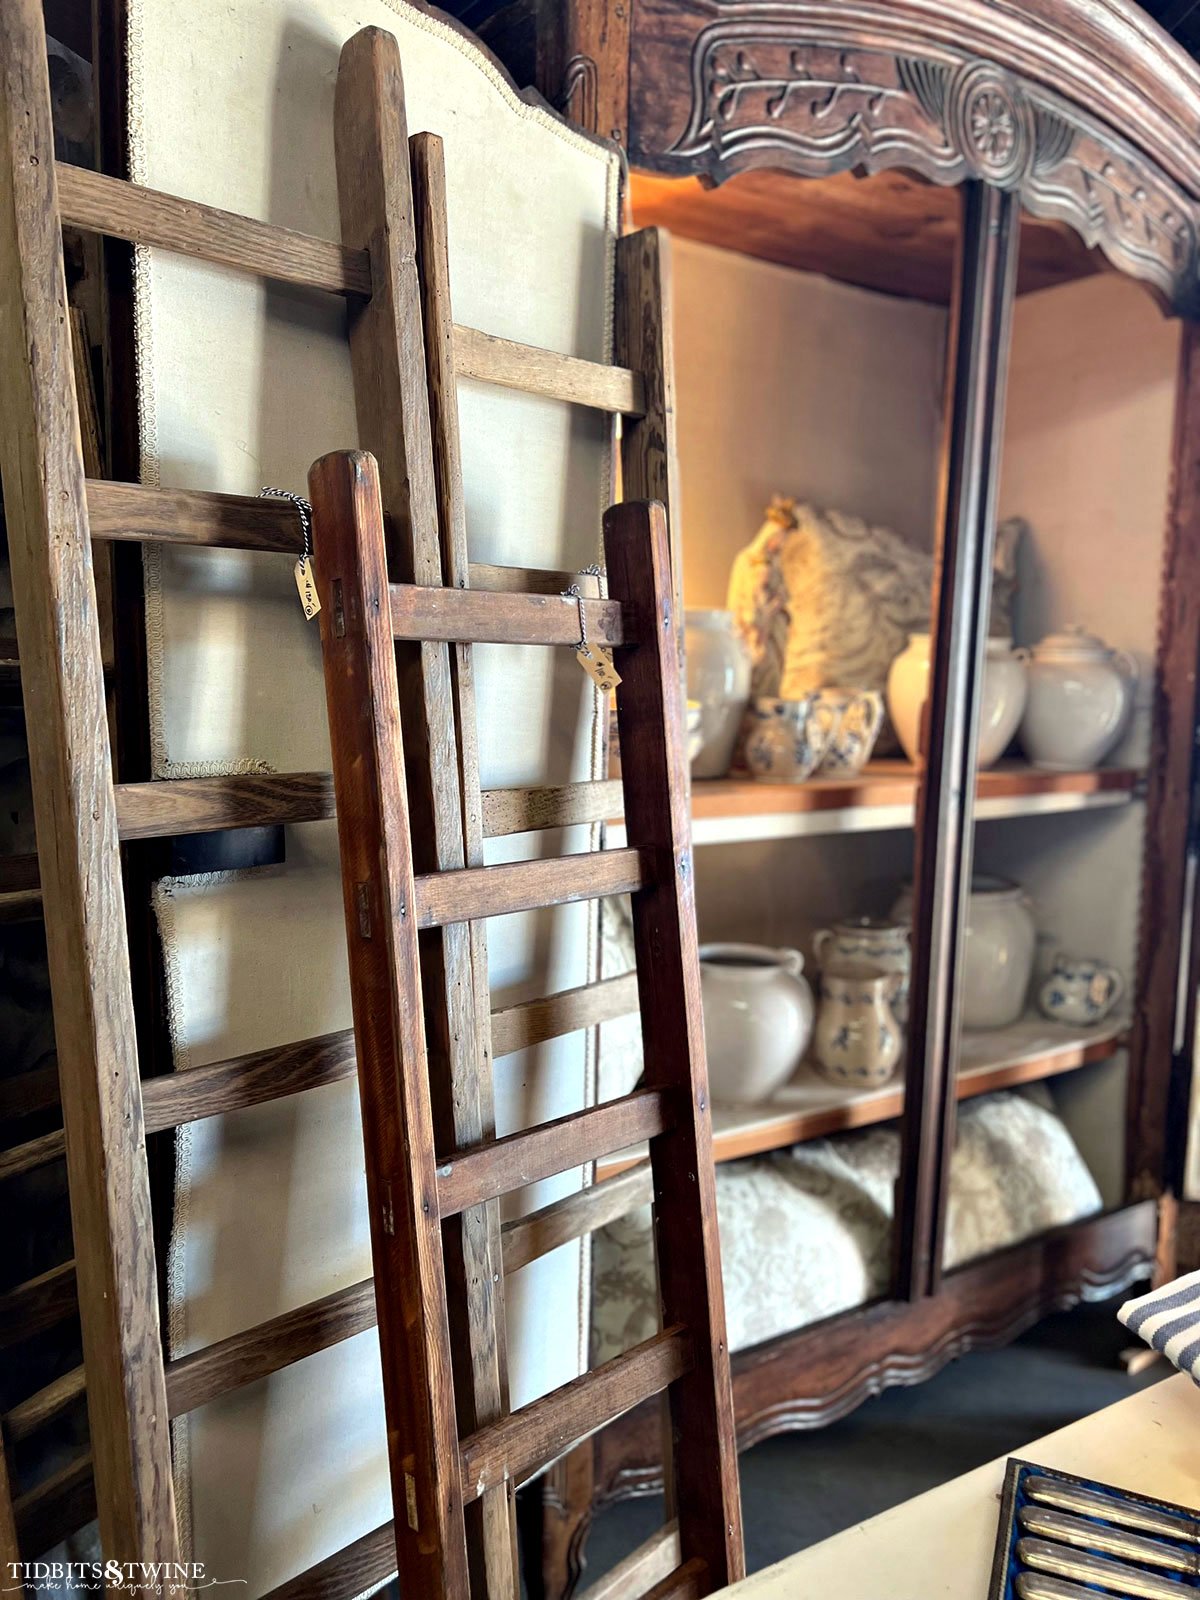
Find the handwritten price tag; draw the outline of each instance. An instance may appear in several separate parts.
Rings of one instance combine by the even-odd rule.
[[[587,647],[582,647],[576,651],[577,660],[588,675],[603,692],[608,693],[615,689],[622,681],[615,667],[611,652],[607,649],[598,649],[594,651]]]
[[[311,557],[304,556],[296,561],[294,572],[297,588],[306,620],[310,620],[317,615],[321,608],[317,592]]]

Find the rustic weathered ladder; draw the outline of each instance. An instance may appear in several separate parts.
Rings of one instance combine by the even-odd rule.
[[[698,1596],[741,1576],[740,1508],[715,1209],[715,1187],[700,1005],[678,635],[665,516],[658,503],[625,502],[604,519],[611,599],[581,602],[590,643],[612,647],[623,682],[616,693],[625,788],[626,849],[414,875],[414,828],[407,797],[394,640],[577,646],[580,630],[576,605],[539,594],[493,594],[388,583],[377,472],[369,454],[323,457],[310,476],[351,979],[393,1481],[399,1570],[403,1592],[424,1597],[468,1592],[463,1507],[497,1484],[521,1483],[570,1446],[647,1398],[670,1389],[681,1564],[654,1592]],[[640,1089],[589,1110],[449,1154],[435,1148],[422,997],[421,930],[631,891],[646,1071]],[[663,1331],[563,1388],[460,1439],[455,1407],[441,1223],[513,1190],[648,1138]]]
[[[78,1308],[83,1332],[92,1451],[16,1502],[13,1522],[2,1520],[5,1546],[54,1541],[98,1511],[104,1552],[124,1560],[170,1560],[177,1551],[168,1420],[368,1328],[376,1321],[370,1279],[181,1358],[163,1363],[144,1135],[330,1083],[355,1072],[350,1030],[140,1082],[119,856],[122,842],[330,817],[334,809],[328,773],[260,774],[114,785],[105,713],[91,540],[157,540],[299,555],[303,539],[294,510],[284,502],[87,480],[81,454],[60,231],[62,222],[347,297],[356,328],[355,377],[363,439],[381,451],[389,512],[402,530],[411,523],[405,490],[390,490],[385,428],[411,433],[423,364],[404,355],[415,303],[402,260],[379,251],[376,207],[389,203],[388,159],[406,148],[400,97],[370,93],[366,122],[342,95],[337,142],[348,243],[314,238],[54,162],[44,31],[39,0],[6,0],[0,11],[0,368],[6,400],[0,418],[0,457],[31,758],[43,905],[51,972],[64,1130],[4,1154],[8,1173],[67,1156],[76,1256],[3,1296],[5,1331],[23,1338]],[[658,240],[651,234],[618,243],[617,366],[575,360],[453,326],[440,348],[441,372],[506,385],[625,416],[623,472],[631,492],[668,499],[670,403],[660,318]],[[588,789],[484,793],[478,817],[461,819],[484,836],[611,816],[620,804],[610,784]],[[492,1016],[493,1052],[512,1051],[633,1006],[628,988],[507,1009]],[[357,1594],[395,1570],[391,1526],[379,1528],[281,1588],[289,1600]],[[572,1235],[569,1209],[548,1210],[502,1230],[502,1267],[511,1272]],[[84,1392],[84,1371],[68,1374],[0,1420],[6,1442],[24,1439]],[[394,87],[385,35],[352,40],[343,70]],[[475,566],[470,583],[502,590],[539,583],[538,575]],[[477,1395],[503,1411],[502,1372],[473,1358]],[[506,1516],[485,1532],[485,1560],[505,1564]],[[562,587],[561,575],[541,574],[542,588]],[[376,366],[364,370],[373,338]]]

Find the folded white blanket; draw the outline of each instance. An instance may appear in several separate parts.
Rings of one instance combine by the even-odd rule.
[[[1180,1277],[1143,1295],[1127,1301],[1118,1311],[1118,1319],[1127,1328],[1165,1356],[1179,1369],[1200,1383],[1200,1270]]]

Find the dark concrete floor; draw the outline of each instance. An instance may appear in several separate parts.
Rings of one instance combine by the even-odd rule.
[[[1006,1349],[974,1354],[950,1365],[929,1382],[911,1389],[893,1389],[823,1431],[777,1437],[742,1455],[741,1472],[748,1570],[752,1572],[995,1457],[1016,1452],[1026,1443],[1121,1399],[1173,1371],[1161,1360],[1136,1379],[1127,1378],[1118,1355],[1132,1341],[1115,1320],[1116,1303],[1086,1307],[1049,1318]],[[614,1506],[597,1518],[590,1537],[585,1585],[607,1570],[661,1525],[662,1501],[650,1498]]]

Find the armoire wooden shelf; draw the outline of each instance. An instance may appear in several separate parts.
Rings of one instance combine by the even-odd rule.
[[[726,1162],[898,1118],[903,1108],[904,1084],[902,1076],[879,1088],[849,1089],[826,1081],[807,1063],[790,1083],[767,1103],[744,1106],[713,1106],[714,1160]],[[1031,1012],[1007,1029],[962,1034],[956,1092],[958,1100],[1040,1081],[1108,1058],[1125,1045],[1129,1023],[1127,1018],[1113,1017],[1090,1029],[1068,1028]],[[637,1162],[645,1152],[626,1149],[597,1163],[597,1179],[612,1176]]]
[[[916,769],[903,759],[871,761],[861,773],[849,778],[817,778],[801,784],[769,784],[746,778],[694,781],[692,788],[693,844],[700,845],[910,828],[913,824],[917,787]],[[1003,762],[979,775],[975,815],[978,821],[1106,808],[1128,804],[1135,796],[1141,775],[1136,769],[1115,767],[1075,772],[1045,772],[1017,762]],[[624,844],[624,829],[618,821],[610,825],[608,845],[615,848]]]

